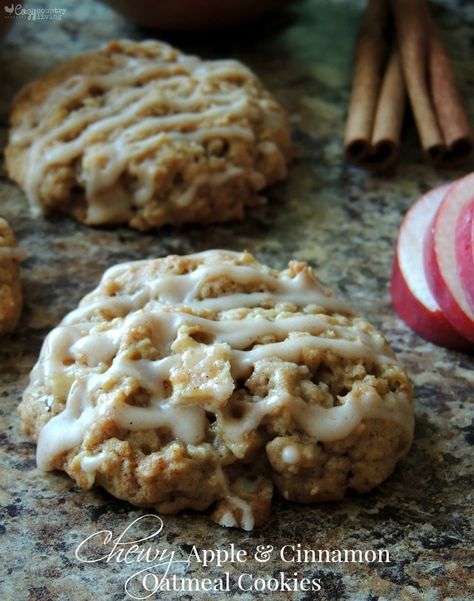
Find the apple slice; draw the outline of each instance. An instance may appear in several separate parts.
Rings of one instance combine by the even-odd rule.
[[[462,179],[455,182],[447,192],[439,207],[425,241],[425,249],[424,258],[425,270],[430,288],[445,316],[454,328],[463,336],[474,343],[474,309],[470,306],[462,284],[456,261],[456,227],[464,210],[474,199],[474,172]]]
[[[469,303],[472,309],[474,309],[474,200],[465,207],[461,214],[456,227],[456,258],[459,276]]]
[[[437,210],[450,187],[450,183],[433,189],[420,198],[410,209],[404,219],[400,229],[396,246],[391,283],[391,294],[394,307],[400,317],[416,332],[424,338],[441,346],[464,351],[474,350],[474,346],[461,336],[451,325],[444,315],[430,290],[424,269],[423,258],[423,245],[426,233],[429,229]]]

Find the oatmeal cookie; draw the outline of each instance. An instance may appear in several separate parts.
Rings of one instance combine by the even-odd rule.
[[[216,250],[185,256],[173,256],[118,265],[106,271],[98,287],[48,335],[20,407],[25,432],[38,441],[37,460],[42,470],[63,469],[85,490],[98,483],[118,498],[165,513],[212,508],[213,519],[221,525],[250,529],[268,519],[273,492],[298,503],[340,500],[349,489],[365,493],[386,479],[411,445],[413,433],[412,390],[408,379],[382,335],[324,290],[306,263],[291,261],[287,270],[279,272],[257,262],[250,254]]]
[[[25,87],[14,100],[6,159],[8,173],[25,191],[35,214],[57,211],[65,212],[90,225],[128,223],[132,228],[145,229],[170,224],[219,222],[243,217],[245,207],[260,203],[262,190],[268,185],[285,177],[292,150],[285,113],[248,68],[234,60],[203,61],[157,41],[134,42],[124,40],[113,42],[95,52],[77,56]]]
[[[22,297],[20,279],[20,271],[19,264],[24,258],[25,253],[20,249],[16,247],[16,242],[14,234],[5,220],[0,217],[0,335],[6,333],[13,331],[16,327],[20,317],[22,306]]]

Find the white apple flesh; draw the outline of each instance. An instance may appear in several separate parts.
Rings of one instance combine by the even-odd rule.
[[[472,309],[474,309],[474,199],[462,212],[456,227],[456,258],[458,271],[461,282],[468,301]]]
[[[450,187],[449,183],[431,190],[419,199],[410,209],[404,219],[400,229],[396,246],[391,283],[391,294],[394,307],[400,317],[416,332],[422,337],[438,345],[457,350],[466,351],[474,350],[474,346],[461,336],[447,320],[431,292],[424,270],[423,255],[423,250],[425,236],[442,201]]]
[[[426,238],[425,245],[424,265],[430,288],[445,316],[451,324],[462,336],[474,343],[474,310],[469,303],[463,287],[457,266],[456,255],[456,228],[461,215],[465,209],[474,199],[474,172],[453,184],[447,192],[440,205]]]

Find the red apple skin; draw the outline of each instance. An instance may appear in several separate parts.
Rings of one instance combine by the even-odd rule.
[[[461,336],[452,326],[446,318],[432,295],[424,272],[423,257],[423,243],[424,235],[429,228],[433,218],[438,208],[450,187],[449,184],[431,190],[419,199],[407,213],[400,228],[394,258],[390,289],[393,305],[400,318],[418,334],[422,337],[438,345],[451,349],[466,352],[474,352],[474,345]]]
[[[425,241],[424,260],[426,276],[431,290],[446,318],[461,335],[470,341],[474,343],[474,312],[469,303],[463,289],[456,264],[456,244],[455,239],[457,222],[462,211],[474,198],[474,172],[457,182],[449,189],[438,210]]]
[[[464,208],[458,221],[456,228],[456,258],[459,276],[468,301],[474,311],[474,200]]]
[[[407,284],[400,269],[397,256],[395,254],[390,288],[393,306],[401,319],[421,337],[437,345],[453,350],[469,353],[474,353],[474,345],[459,334],[451,325],[445,317],[441,310],[432,311],[415,296]]]

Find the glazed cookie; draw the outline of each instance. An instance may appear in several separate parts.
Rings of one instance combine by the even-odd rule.
[[[22,300],[19,263],[26,257],[24,251],[16,247],[16,242],[14,234],[5,220],[0,217],[0,335],[6,333],[13,331],[16,327],[20,317],[22,305]]]
[[[9,144],[6,150],[8,174],[22,186],[36,215],[51,211],[62,211],[89,225],[126,223],[138,229],[189,222],[219,222],[243,217],[245,207],[260,203],[262,190],[268,185],[285,177],[291,148],[286,115],[249,69],[234,60],[203,61],[157,41],[116,41],[95,52],[78,56],[25,87],[14,100]]]
[[[268,519],[274,489],[286,499],[302,503],[340,500],[349,489],[365,493],[387,478],[411,444],[414,429],[411,384],[382,335],[325,291],[305,263],[293,262],[281,273],[257,262],[250,254],[211,250],[197,254],[121,264],[108,270],[99,285],[48,335],[20,407],[25,432],[38,440],[37,461],[41,470],[63,469],[85,490],[97,483],[119,498],[169,514],[185,509],[203,510],[212,507],[213,520],[224,526],[236,526],[249,530]]]

